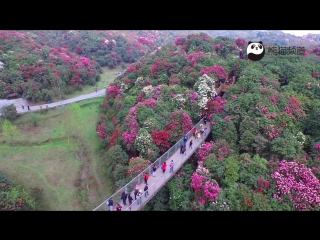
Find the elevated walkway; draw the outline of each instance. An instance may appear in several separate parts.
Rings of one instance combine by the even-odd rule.
[[[97,207],[92,211],[109,211],[109,207],[106,205],[106,201],[112,197],[114,202],[114,211],[118,202],[122,207],[122,211],[138,211],[143,208],[146,203],[151,200],[154,195],[166,184],[191,156],[201,145],[203,141],[207,138],[211,130],[210,122],[208,121],[204,127],[204,128],[208,128],[200,139],[196,139],[192,136],[192,132],[193,128],[187,133],[188,139],[186,146],[187,151],[185,155],[180,154],[180,147],[183,142],[183,137],[172,147],[165,153],[160,157],[153,163],[127,184],[107,199]],[[129,206],[128,198],[126,201],[127,205],[123,205],[121,198],[123,191],[131,192],[133,200],[132,204]],[[143,194],[141,198],[141,204],[138,204],[138,200],[135,200],[134,193],[134,189],[136,185],[139,185],[139,189],[142,190]],[[149,195],[146,196],[143,190],[145,185],[143,175],[145,173],[149,174],[148,187],[148,191]],[[152,168],[153,164],[157,166],[156,177],[152,177]],[[161,170],[161,166],[165,161],[167,165],[167,168],[165,173]],[[172,159],[174,163],[173,173],[170,173],[170,168],[169,166]],[[202,119],[194,126],[200,131],[200,123],[204,124]],[[189,148],[189,143],[192,138],[193,142],[192,148],[193,149]]]

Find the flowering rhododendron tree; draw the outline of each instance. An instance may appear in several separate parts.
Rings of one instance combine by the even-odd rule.
[[[129,158],[128,169],[128,176],[132,178],[135,177],[149,166],[152,163],[148,160],[143,159],[145,158],[138,157],[134,157],[130,159]]]
[[[295,162],[289,162],[283,159],[278,165],[278,167],[275,172],[271,174],[271,178],[275,180],[277,187],[278,191],[274,194],[274,198],[278,199],[283,202],[285,196],[288,196],[293,205],[296,210],[310,210],[319,209],[320,205],[320,183],[319,181],[312,172],[311,169],[307,168],[304,164],[299,164]]]
[[[153,89],[152,85],[148,85],[150,86],[143,87],[142,92],[145,94],[146,98],[149,98],[153,90]]]
[[[281,130],[280,128],[272,124],[268,124],[266,128],[265,133],[268,137],[269,140],[272,140],[279,137],[280,136],[282,131]]]
[[[155,87],[154,87],[151,93],[151,95],[152,99],[157,100],[159,100],[157,101],[161,100],[162,86],[163,85],[159,85]]]
[[[134,71],[135,69],[135,67],[133,63],[132,62],[126,70],[127,73],[130,73]]]
[[[170,66],[170,64],[168,64],[166,60],[163,60],[157,59],[155,63],[151,66],[150,76],[153,77],[157,76],[159,72],[163,71],[164,70]]]
[[[197,63],[198,63],[201,58],[205,56],[204,52],[198,51],[200,52],[191,53],[186,56],[186,59],[191,62],[192,66],[191,64],[191,67],[195,67]]]
[[[216,78],[217,79],[225,79],[227,78],[227,74],[225,70],[222,66],[213,66],[209,67],[205,67],[200,70],[200,73],[204,74],[209,75],[213,74]]]
[[[176,106],[176,108],[183,110],[181,109],[185,109],[186,105],[184,104],[186,104],[186,100],[183,95],[184,94],[179,94],[175,95],[172,99],[172,102],[173,100]]]
[[[169,139],[171,138],[171,134],[166,131],[159,131],[155,129],[155,130],[151,132],[151,134],[153,141],[158,148],[163,152],[164,152],[170,148],[170,146]]]
[[[198,81],[196,82],[194,86],[197,91],[197,93],[199,96],[199,101],[198,106],[199,104],[200,109],[204,110],[207,109],[206,105],[209,99],[208,100],[208,96],[213,99],[215,95],[217,95],[215,88],[215,80],[210,77],[206,74],[202,74],[204,75],[200,76]]]
[[[202,162],[206,160],[205,159],[211,152],[212,147],[212,143],[210,142],[206,142],[206,143],[201,146],[201,147],[197,152],[198,158],[198,162]]]
[[[98,126],[97,128],[97,132],[100,138],[105,139],[107,133],[106,132],[107,129],[106,128],[105,123],[101,122]]]
[[[312,76],[313,78],[317,78],[317,73],[316,72],[312,72]]]
[[[193,125],[193,124],[189,115],[182,110],[175,110],[171,115],[169,119],[169,124],[163,129],[166,131],[172,135],[170,136],[172,136],[170,140],[173,142],[177,141],[179,139],[190,130],[192,129]]]
[[[294,115],[299,118],[304,118],[306,115],[304,111],[302,103],[296,98],[294,97],[290,97],[290,98],[287,102],[285,109],[285,111],[287,114]]]
[[[126,123],[128,130],[124,132],[123,133],[122,135],[127,148],[130,149],[130,148],[134,142],[135,139],[138,132],[140,128],[137,119],[138,121],[137,115],[137,111],[136,107],[132,107],[129,112],[129,113],[126,117]]]
[[[142,157],[146,156],[147,152],[147,151],[151,146],[153,141],[151,136],[146,130],[142,128],[137,135],[136,139],[135,140],[134,144],[136,148],[139,152]]]
[[[84,57],[80,57],[80,59],[85,66],[89,68],[91,64],[89,59]]]
[[[148,45],[150,41],[148,38],[144,37],[141,37],[137,40],[141,43],[146,44]]]
[[[221,139],[216,139],[216,140],[212,142],[212,145],[211,152],[214,153],[217,158],[218,161],[221,161],[228,157],[234,153],[234,151],[232,148],[232,143],[231,145],[228,141]]]
[[[254,192],[258,192],[261,193],[267,189],[271,188],[270,187],[270,182],[267,180],[262,179],[264,178],[259,178],[257,181],[258,188],[254,190]]]
[[[175,39],[175,45],[178,46],[180,45],[181,46],[186,42],[186,38],[182,37],[179,37]]]
[[[108,86],[107,90],[107,94],[108,94],[113,98],[115,98],[120,95],[123,94],[123,90],[121,89],[121,85],[117,83],[112,83]]]
[[[220,189],[216,181],[211,179],[210,176],[209,170],[204,167],[203,167],[201,163],[199,163],[196,172],[192,175],[191,179],[191,183],[190,185],[194,190],[199,204],[203,205],[207,203],[217,199],[220,191]]]
[[[241,38],[237,38],[236,41],[236,45],[239,47],[247,47],[248,45],[248,44],[245,40]]]
[[[199,99],[199,94],[198,96],[197,92],[192,92],[190,95],[190,101],[193,103]]]
[[[214,99],[211,99],[207,101],[206,106],[207,112],[210,113],[214,114],[221,113],[224,111],[224,107],[228,102],[229,101],[222,99],[220,96]]]

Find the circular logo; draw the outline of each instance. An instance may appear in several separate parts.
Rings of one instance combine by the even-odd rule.
[[[261,60],[264,56],[265,52],[265,48],[264,47],[262,41],[257,42],[253,42],[249,41],[248,44],[247,49],[247,53],[248,59],[252,60],[253,61],[257,61]]]

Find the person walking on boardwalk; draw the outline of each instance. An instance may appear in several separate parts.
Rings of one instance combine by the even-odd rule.
[[[153,165],[152,169],[153,175],[153,177],[156,177],[156,172],[157,168],[156,165]]]
[[[131,207],[133,199],[131,195],[131,193],[128,193],[129,209],[131,212]]]
[[[139,191],[139,185],[137,185],[136,184],[134,193],[135,199],[136,201],[137,199],[137,195]]]
[[[144,188],[145,193],[145,197],[147,197],[149,195],[148,190],[148,185],[147,182]]]
[[[202,125],[200,132],[201,137],[203,138],[204,128]]]
[[[200,136],[200,132],[197,132],[197,140],[200,139],[201,135]]]
[[[204,124],[206,124],[207,120],[208,120],[207,117],[207,112],[203,119]]]
[[[186,146],[184,146],[182,150],[182,158],[184,154],[185,156],[186,154]]]
[[[145,183],[146,185],[149,177],[147,173],[145,173],[143,174]]]
[[[24,105],[22,105],[22,109],[24,110]]]
[[[174,173],[173,172],[174,163],[172,159],[171,162],[169,166],[170,168],[170,173]]]
[[[184,153],[182,152],[184,145],[185,144],[181,144],[180,149],[180,154]]]
[[[121,211],[122,206],[118,203],[116,207],[116,211]]]
[[[205,137],[207,133],[206,132],[207,128],[204,128],[203,136],[204,135]]]
[[[30,107],[31,106],[27,105],[28,111],[31,111]]]
[[[195,139],[196,137],[197,129],[194,127],[193,130],[193,135]]]
[[[167,165],[165,161],[162,165],[163,174],[164,173],[165,173]]]
[[[188,139],[188,136],[185,134],[183,139],[184,143],[184,145],[185,147]]]
[[[111,198],[107,201],[107,205],[109,206],[109,211],[113,211],[113,199]]]
[[[189,148],[193,149],[192,148],[193,140],[190,140],[189,144]]]
[[[125,190],[122,194],[121,199],[123,200],[123,204],[126,205],[126,200],[128,196],[128,195]]]
[[[141,204],[142,202],[142,190],[139,190],[138,195],[137,193],[137,197],[138,201],[137,199],[137,205]]]

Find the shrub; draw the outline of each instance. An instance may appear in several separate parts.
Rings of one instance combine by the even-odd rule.
[[[17,110],[14,104],[13,104],[6,106],[2,107],[1,112],[1,114],[5,119],[12,120],[16,119],[18,116]]]

